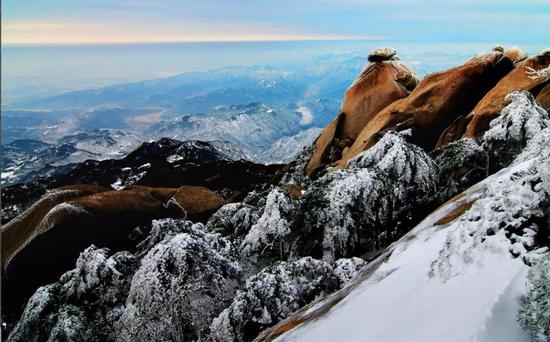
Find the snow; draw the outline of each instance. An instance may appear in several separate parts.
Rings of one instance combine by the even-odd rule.
[[[508,339],[499,341],[527,341],[525,334],[520,329],[515,319],[520,295],[525,294],[525,278],[527,267],[520,258],[513,258],[508,249],[511,243],[506,237],[503,230],[481,242],[481,238],[468,236],[467,223],[460,221],[445,228],[438,226],[425,227],[426,223],[420,225],[393,247],[389,259],[382,263],[372,276],[361,283],[323,319],[300,327],[281,337],[281,341],[374,341],[493,341],[482,337],[494,337],[495,328]],[[439,212],[448,212],[452,204],[437,211],[434,215],[439,218]],[[472,221],[470,227],[484,226],[481,222]],[[511,306],[516,310],[503,310]],[[428,217],[428,221],[433,222],[434,218]]]
[[[264,329],[283,320],[284,328],[296,327],[278,338],[282,341],[432,341],[523,342],[529,339],[517,319],[538,335],[543,334],[547,291],[537,283],[547,284],[548,267],[538,261],[549,257],[549,249],[544,244],[550,199],[550,120],[528,93],[512,93],[508,98],[511,102],[482,138],[459,141],[434,159],[417,146],[407,143],[406,133],[387,132],[375,145],[349,162],[348,168],[329,172],[312,181],[302,173],[312,149],[305,149],[291,170],[280,181],[297,185],[303,196],[291,196],[282,186],[262,185],[251,191],[241,203],[226,204],[205,225],[183,220],[165,219],[152,221],[148,237],[131,252],[121,252],[109,257],[109,250],[90,247],[79,256],[75,269],[64,274],[59,281],[36,291],[14,331],[13,340],[27,340],[39,330],[44,339],[59,340],[91,339],[248,341]],[[503,150],[512,164],[466,190],[431,213],[399,240],[390,245],[424,215],[413,217],[441,191],[442,168],[454,176],[455,169],[481,161],[484,154],[494,159]],[[116,186],[123,187],[151,166],[145,163],[138,168],[124,168]],[[83,210],[64,202],[51,211],[43,229],[60,212]],[[452,190],[458,192],[464,184],[458,182]],[[236,112],[235,121],[245,114]],[[186,142],[196,148],[199,142]],[[173,155],[184,156],[185,149]],[[52,199],[52,192],[42,199]]]
[[[301,131],[294,135],[281,137],[274,142],[269,149],[257,154],[257,157],[264,162],[269,163],[284,163],[294,161],[303,146],[311,146],[322,130],[321,128],[313,127]]]
[[[139,267],[133,277],[124,310],[116,328],[120,334],[119,338],[123,340],[196,340],[205,334],[212,319],[219,314],[232,298],[234,288],[242,273],[241,267],[227,259],[209,244],[221,239],[201,231],[202,226],[196,225],[187,228],[188,232],[167,236],[148,251],[141,261]],[[156,222],[157,228],[168,225],[181,225],[182,221],[162,220]]]
[[[521,326],[529,333],[533,341],[542,342],[547,342],[550,335],[550,253],[545,253],[534,263],[528,274],[529,288],[527,296],[522,299],[522,306],[519,313],[519,318]]]
[[[529,341],[529,336],[520,326],[518,319],[523,296],[527,294],[529,265],[549,254],[548,248],[535,243],[535,234],[544,229],[548,203],[550,199],[548,168],[550,157],[548,143],[540,145],[548,136],[547,117],[530,104],[531,100],[526,93],[518,93],[511,96],[512,103],[499,119],[484,136],[484,143],[502,136],[522,142],[522,149],[509,166],[473,186],[429,215],[411,231],[388,248],[381,256],[369,263],[352,283],[335,295],[293,317],[293,322],[306,317],[305,322],[279,337],[278,341],[417,341],[437,341],[518,342]],[[472,205],[449,222],[441,220],[466,204]],[[484,144],[487,149],[492,145]]]
[[[541,107],[535,100],[531,94],[526,92],[512,92],[506,96],[505,100],[510,102],[496,119],[491,122],[490,128],[483,136],[484,145],[493,144],[497,141],[507,141],[511,140],[514,142],[522,143],[532,138],[540,132],[544,128],[548,127],[549,117],[548,112]]]
[[[361,268],[367,264],[365,260],[355,257],[348,258],[338,259],[335,263],[335,270],[334,268],[335,273],[340,279],[343,284],[347,283],[353,279],[358,273]]]
[[[303,197],[301,210],[309,214],[304,216],[305,228],[310,231],[302,235],[303,245],[308,245],[310,236],[321,233],[322,239],[323,260],[332,260],[353,255],[360,246],[366,253],[385,247],[400,234],[398,224],[406,222],[414,213],[410,212],[410,208],[427,203],[430,199],[430,195],[435,192],[437,180],[437,167],[430,157],[420,148],[406,142],[402,133],[388,132],[371,148],[350,161],[348,168],[330,172],[316,180],[307,189]],[[369,240],[368,245],[364,243],[361,247],[360,241]]]
[[[312,143],[325,123],[327,112],[332,112],[333,108],[329,108],[332,104],[317,104],[305,101],[294,105],[268,107],[260,103],[253,103],[242,105],[221,106],[208,114],[195,114],[163,121],[153,125],[147,130],[146,134],[158,138],[167,136],[176,137],[181,140],[223,141],[237,147],[252,161],[266,163],[290,162],[297,153],[304,147]],[[314,131],[308,130],[315,127]]]
[[[338,288],[340,283],[330,264],[307,257],[291,262],[282,262],[272,267],[267,267],[247,280],[243,290],[238,291],[231,305],[212,321],[210,340],[223,342],[232,341],[242,341],[251,340],[249,335],[253,329],[257,335],[263,327],[271,325],[290,315],[295,310],[313,300],[318,296],[329,293]]]
[[[529,76],[529,78],[534,79],[542,78],[545,79],[550,78],[550,66],[546,66],[548,67],[542,69],[536,70],[532,68],[528,67],[526,67],[526,72]]]
[[[292,214],[296,208],[296,203],[286,192],[278,188],[274,188],[267,196],[265,208],[257,223],[252,226],[241,245],[244,254],[249,255],[255,253],[263,254],[266,249],[281,248],[278,244],[290,233],[290,226]]]
[[[115,190],[119,191],[125,188],[138,182],[142,178],[146,175],[148,169],[150,169],[151,165],[149,162],[138,167],[135,172],[131,167],[125,167],[121,169],[120,175],[115,182],[111,184],[111,188]]]

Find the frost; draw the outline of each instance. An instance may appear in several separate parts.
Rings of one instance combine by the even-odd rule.
[[[464,138],[446,145],[439,149],[433,152],[434,156],[434,162],[439,166],[439,199],[443,202],[488,176],[488,154],[474,139],[468,138]]]
[[[354,257],[352,258],[347,258],[339,259],[335,262],[335,266],[334,271],[340,280],[342,284],[346,284],[351,280],[358,274],[360,269],[368,263],[360,258]]]
[[[231,236],[235,238],[245,235],[258,220],[261,213],[258,213],[259,209],[253,206],[243,203],[231,203],[225,205],[212,215],[207,224],[206,229],[213,232],[219,233],[225,236]]]
[[[259,185],[240,202],[224,205],[205,224],[173,219],[154,220],[149,227],[137,227],[149,234],[132,252],[113,253],[91,246],[79,256],[75,269],[64,274],[58,282],[37,289],[9,339],[14,341],[43,340],[174,340],[251,341],[262,330],[284,320],[305,305],[308,318],[326,314],[326,319],[283,322],[285,329],[300,321],[298,328],[282,338],[302,340],[355,340],[484,341],[502,331],[509,340],[520,341],[522,332],[515,318],[519,295],[525,294],[526,271],[531,264],[530,286],[519,322],[535,337],[547,335],[548,251],[550,191],[550,119],[530,95],[521,92],[508,95],[509,104],[482,138],[459,140],[433,153],[433,159],[420,148],[406,142],[406,133],[387,132],[373,147],[352,159],[346,169],[334,170],[313,181],[302,174],[310,152],[307,148],[277,186]],[[462,190],[462,194],[426,216],[442,200]],[[62,203],[53,212],[79,209]],[[323,302],[319,299],[342,287],[346,287]],[[424,220],[397,242],[420,218]],[[395,330],[395,321],[405,325]],[[146,172],[147,165],[135,171]],[[296,185],[290,191],[286,184]]]
[[[534,248],[534,239],[539,233],[543,236],[548,234],[548,227],[533,222],[544,222],[546,213],[544,209],[550,202],[549,195],[543,191],[539,185],[541,181],[540,177],[531,163],[523,163],[501,175],[497,174],[493,182],[487,185],[482,198],[475,200],[472,207],[451,224],[458,229],[449,230],[445,247],[441,249],[439,260],[432,265],[432,275],[437,275],[444,279],[448,279],[463,271],[465,263],[473,263],[478,259],[475,254],[480,245],[485,245],[489,248],[503,248],[502,240],[508,240],[509,245],[508,250],[512,257],[528,256],[528,252]]]
[[[141,253],[140,255],[146,253],[158,244],[164,241],[168,241],[178,234],[185,233],[192,236],[205,243],[208,247],[224,256],[230,255],[233,251],[233,246],[231,242],[217,233],[212,233],[208,232],[202,223],[194,223],[190,221],[179,219],[163,219],[159,220],[153,220],[151,226],[151,230],[148,237],[138,245],[138,248]]]
[[[390,246],[385,253],[373,261],[344,289],[309,309],[304,308],[274,329],[297,326],[281,336],[276,340],[293,341],[333,341],[339,339],[349,341],[380,340],[387,341],[457,341],[527,341],[516,316],[521,304],[520,321],[530,334],[542,342],[547,340],[548,263],[534,266],[531,277],[531,289],[522,305],[518,299],[525,293],[525,282],[528,266],[524,261],[548,258],[548,211],[550,196],[541,185],[541,179],[536,167],[541,161],[536,158],[525,162],[518,162],[468,189],[460,199],[452,201],[435,211],[403,238]],[[448,222],[440,220],[465,204],[473,202],[472,206]],[[397,330],[394,322],[405,322]]]
[[[550,150],[544,148],[550,138],[550,122],[548,114],[535,100],[529,92],[511,92],[505,99],[510,102],[504,109],[500,115],[491,122],[490,127],[478,141],[468,138],[461,139],[447,145],[433,152],[434,158],[440,169],[439,199],[445,200],[462,191],[497,171],[509,165],[513,161],[528,160],[538,156],[542,158],[550,156]]]
[[[64,274],[57,283],[40,288],[30,300],[18,324],[9,337],[14,341],[30,341],[39,337],[45,340],[131,340],[147,338],[154,340],[196,340],[205,334],[212,319],[220,313],[230,302],[242,277],[242,268],[225,257],[233,253],[231,243],[219,235],[207,232],[202,225],[183,220],[166,219],[153,221],[148,238],[138,245],[136,253],[120,252],[109,257],[108,249],[101,249],[91,246],[82,253],[77,261],[75,269]]]
[[[550,78],[550,66],[546,66],[548,67],[538,70],[536,70],[530,67],[526,67],[528,76],[532,79],[543,78],[545,79]]]
[[[130,273],[134,259],[130,253],[126,252],[117,253],[108,258],[108,249],[101,249],[91,246],[81,253],[77,261],[77,268],[61,276],[59,282],[39,288],[29,301],[19,322],[9,337],[9,341],[34,341],[39,338],[47,341],[68,340],[107,340],[112,332],[110,324],[120,316],[120,307],[124,304],[125,296],[131,277]],[[85,305],[74,305],[79,302]]]
[[[139,268],[133,277],[125,309],[116,327],[117,335],[124,340],[197,340],[206,334],[211,320],[224,309],[231,299],[240,279],[242,271],[239,265],[235,264],[213,249],[211,245],[198,236],[187,233],[180,233],[170,238],[166,238],[152,248],[142,260]]]
[[[535,263],[529,272],[528,276],[529,284],[529,290],[527,294],[523,299],[521,308],[518,314],[518,318],[521,325],[531,336],[532,341],[545,342],[550,339],[550,254],[547,253],[544,258],[542,258]]]
[[[505,99],[510,102],[498,117],[491,122],[489,130],[482,136],[483,148],[490,152],[490,163],[492,168],[497,170],[508,165],[517,155],[521,153],[528,142],[536,136],[543,130],[550,127],[550,121],[548,113],[539,105],[530,93],[523,91],[509,93]]]
[[[383,247],[396,239],[402,232],[400,226],[405,226],[407,221],[413,217],[414,211],[419,206],[430,203],[429,196],[435,193],[437,181],[437,167],[431,158],[420,148],[406,142],[401,134],[388,131],[377,144],[350,161],[348,168],[331,172],[313,182],[304,195],[300,211],[304,214],[304,231],[297,232],[302,240],[295,253],[311,253],[310,248],[315,248],[315,241],[321,241],[323,257],[329,261],[363,252],[371,252]]]
[[[293,262],[282,262],[276,266],[268,267],[247,280],[244,289],[238,292],[231,305],[218,316],[212,323],[210,328],[211,332],[210,337],[211,341],[251,341],[264,328],[272,325],[287,317],[297,309],[309,303],[321,295],[330,293],[339,287],[340,283],[331,266],[325,262],[306,257]]]
[[[305,168],[307,164],[311,158],[314,152],[314,147],[312,145],[303,149],[303,150],[297,157],[294,163],[289,171],[284,174],[279,184],[294,184],[299,186],[304,187],[308,186],[311,181],[305,174]]]
[[[263,254],[269,251],[275,251],[282,255],[288,250],[284,240],[289,235],[292,219],[295,214],[297,206],[296,201],[285,191],[279,188],[275,188],[267,195],[266,203],[262,214],[258,220],[251,228],[241,245],[244,255],[259,254]]]

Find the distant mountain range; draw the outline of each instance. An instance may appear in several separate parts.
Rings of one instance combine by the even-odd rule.
[[[345,59],[322,58],[312,67],[283,69],[266,66],[248,67],[234,67],[205,72],[190,72],[166,78],[71,92],[54,96],[26,99],[10,105],[3,110],[2,123],[3,129],[2,142],[6,149],[6,156],[2,168],[2,184],[7,185],[29,180],[33,177],[51,174],[52,166],[71,165],[88,159],[99,160],[122,156],[144,141],[167,137],[183,140],[221,141],[233,145],[233,150],[239,150],[243,158],[262,163],[289,162],[303,147],[311,143],[319,132],[339,110],[341,94],[364,63],[364,58],[349,56]],[[36,146],[30,148],[21,140],[33,140]]]

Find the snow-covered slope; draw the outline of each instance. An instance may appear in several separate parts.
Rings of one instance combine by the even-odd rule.
[[[350,285],[313,306],[302,310],[263,335],[260,339],[283,341],[435,341],[504,341],[514,342],[529,341],[529,337],[517,321],[523,297],[531,287],[528,277],[529,266],[549,255],[548,242],[550,191],[550,148],[546,142],[550,139],[548,114],[533,103],[533,98],[525,93],[514,93],[509,96],[510,104],[480,140],[492,155],[508,143],[520,142],[522,152],[516,156],[510,165],[455,197],[429,215],[411,231],[389,247],[376,259],[370,262]]]
[[[278,339],[282,341],[332,341],[339,339],[350,341],[528,341],[526,333],[522,331],[517,321],[521,295],[526,294],[526,277],[528,267],[519,256],[531,257],[545,251],[540,249],[527,254],[524,247],[532,247],[532,230],[526,227],[520,236],[510,239],[508,235],[521,228],[524,218],[512,219],[517,215],[540,216],[541,188],[536,192],[531,190],[529,181],[538,176],[529,170],[534,166],[530,161],[505,170],[470,189],[460,197],[437,210],[370,265],[346,296],[321,319],[306,323]],[[442,223],[455,211],[460,211],[472,203],[472,208],[452,223]],[[509,225],[506,229],[498,229],[505,214]],[[320,305],[317,310],[326,309]]]

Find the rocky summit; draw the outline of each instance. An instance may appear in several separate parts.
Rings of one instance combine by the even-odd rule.
[[[3,189],[2,238],[2,336],[9,341],[452,341],[545,341],[550,339],[550,126],[550,55],[548,49],[530,57],[518,47],[498,47],[474,56],[462,64],[421,78],[392,48],[377,48],[364,58],[366,64],[346,91],[340,108],[315,141],[287,165],[263,165],[244,160],[243,154],[222,143],[163,138],[143,143],[121,159],[82,160]],[[13,161],[30,149],[48,151],[52,146],[30,140],[11,143],[8,157]]]

